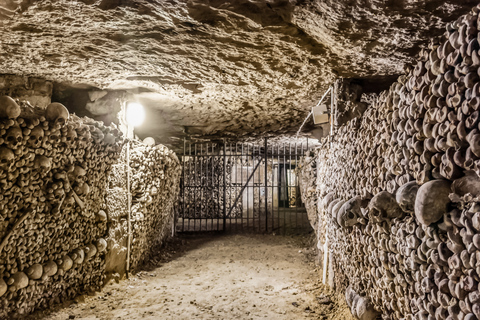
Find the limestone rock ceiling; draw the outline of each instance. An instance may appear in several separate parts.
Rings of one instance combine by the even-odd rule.
[[[42,77],[62,84],[86,89],[127,90],[147,106],[148,122],[136,132],[141,136],[151,135],[161,142],[169,144],[186,133],[201,136],[249,136],[264,133],[286,133],[296,131],[312,105],[316,103],[327,87],[337,77],[381,80],[382,76],[402,74],[405,63],[409,63],[418,51],[433,36],[442,35],[446,23],[469,11],[478,2],[451,0],[400,1],[322,0],[240,0],[236,1],[128,0],[0,0],[0,73]]]

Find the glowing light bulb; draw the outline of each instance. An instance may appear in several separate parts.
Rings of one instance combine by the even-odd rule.
[[[144,108],[141,104],[133,102],[129,102],[127,106],[126,111],[126,120],[128,124],[134,127],[138,127],[139,126],[144,122],[145,118],[145,112]]]

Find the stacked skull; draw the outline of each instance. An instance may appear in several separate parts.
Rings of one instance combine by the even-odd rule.
[[[105,241],[106,223],[94,220],[101,208],[105,194],[105,178],[112,164],[116,162],[123,142],[117,130],[90,119],[70,115],[67,109],[59,103],[52,103],[45,110],[32,107],[26,103],[21,106],[11,98],[4,96],[0,98],[0,187],[2,191],[0,198],[0,319],[15,314],[24,314],[58,301],[72,297],[82,291],[99,289],[103,282]]]
[[[170,234],[174,217],[174,206],[178,198],[181,166],[174,152],[162,145],[148,144],[130,140],[130,155],[129,164],[132,201],[131,223],[132,233],[132,241],[130,257],[130,269],[135,269],[151,255],[153,246],[160,245]],[[122,253],[126,256],[128,229],[126,218],[128,211],[126,199],[127,177],[126,159],[127,154],[125,145],[119,162],[115,166],[108,178],[109,186],[107,193],[107,211],[111,213],[110,218],[110,227],[108,240],[108,247],[112,254],[107,257],[107,272],[124,272],[125,260],[115,261],[115,256]],[[118,261],[122,266],[115,265]]]
[[[480,198],[480,126],[480,77],[478,72],[480,65],[478,21],[479,6],[469,14],[448,25],[443,41],[432,42],[428,49],[422,50],[417,64],[388,89],[369,102],[369,106],[361,118],[352,120],[336,129],[334,137],[324,142],[316,152],[316,186],[319,241],[329,238],[329,249],[334,262],[336,284],[345,290],[349,285],[356,295],[366,298],[385,319],[480,319],[478,284],[480,280]],[[312,167],[310,160],[304,167]]]

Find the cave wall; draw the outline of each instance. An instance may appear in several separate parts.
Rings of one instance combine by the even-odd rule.
[[[107,175],[120,153],[123,139],[117,130],[90,119],[70,115],[64,106],[52,104],[45,109],[33,107],[26,103],[19,105],[9,98],[0,97],[0,293],[0,319],[28,313],[35,309],[47,307],[83,292],[99,289],[103,285],[104,275],[107,224],[104,209]]]
[[[53,83],[50,81],[38,78],[21,76],[10,74],[0,74],[0,95],[6,95],[16,99],[29,102],[33,106],[45,109],[50,104],[53,90]]]
[[[170,236],[175,217],[174,207],[178,199],[180,185],[181,167],[178,159],[174,152],[162,145],[150,145],[137,141],[132,141],[130,151],[131,188],[132,198],[132,243],[130,259],[130,269],[134,270],[151,255],[152,249],[159,246]],[[109,234],[107,239],[108,249],[106,260],[106,273],[117,273],[121,275],[125,272],[126,264],[128,227],[127,222],[127,200],[126,147],[125,145],[118,163],[116,163],[108,178],[108,185],[106,203],[109,214]]]
[[[354,315],[374,314],[374,309],[381,313],[384,319],[480,319],[480,297],[478,293],[480,278],[480,183],[479,114],[480,101],[478,11],[476,7],[472,12],[447,25],[447,31],[440,41],[433,40],[429,48],[421,51],[416,65],[387,90],[363,100],[368,105],[364,114],[336,128],[334,136],[323,141],[312,156],[305,158],[302,168],[302,188],[311,192],[302,192],[312,223],[316,228],[319,249],[328,240],[328,247],[336,288],[347,291],[346,297]]]

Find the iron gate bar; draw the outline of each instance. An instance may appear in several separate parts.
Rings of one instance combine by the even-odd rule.
[[[194,230],[196,230],[196,226],[197,208],[197,187],[198,183],[197,174],[198,173],[197,168],[197,157],[195,157],[194,166],[194,173],[193,177],[194,181],[194,190],[193,188],[194,194],[194,212],[193,216],[194,216],[193,223],[194,227],[193,225]],[[195,144],[194,147],[194,155],[197,155],[197,144]]]
[[[293,186],[295,193],[295,227],[299,226],[298,225],[298,223],[297,210],[298,210],[297,205],[297,196],[298,198],[297,191],[297,175],[295,175],[295,183]],[[294,169],[298,168],[297,167],[297,150],[298,152],[297,145],[297,140],[295,140],[295,165]],[[292,167],[292,163],[290,160],[290,168],[291,168]],[[292,170],[290,169],[290,176],[292,174]],[[293,192],[292,193],[293,195]]]
[[[238,160],[236,156],[235,159],[235,187],[236,185],[235,191],[238,191]],[[238,215],[236,215],[235,222],[235,231],[238,231]],[[238,154],[238,142],[236,142],[235,147],[235,154]],[[241,206],[240,210],[244,209]],[[241,161],[241,158],[240,159]]]
[[[224,139],[223,148],[223,169],[224,167],[223,174],[223,231],[225,231],[226,227],[226,144]]]
[[[186,176],[185,167],[185,152],[186,144],[186,140],[184,137],[184,150],[182,158],[182,162],[183,180],[183,191],[182,189],[183,202],[182,206],[183,208],[182,212],[184,216],[185,211],[185,207],[186,203],[185,198],[185,174]],[[184,230],[184,221],[185,221],[182,217],[182,230]]]
[[[265,138],[265,174],[264,172],[265,180],[265,185],[264,189],[265,197],[265,231],[267,234],[268,230],[268,175],[268,163],[267,159],[268,151],[267,142],[267,138]]]
[[[306,149],[304,143],[293,143],[273,144],[269,146],[269,139],[262,139],[264,143],[257,144],[230,142],[225,139],[220,143],[188,143],[184,138],[184,153],[181,158],[183,171],[182,178],[182,192],[183,210],[180,216],[183,222],[177,226],[183,231],[229,231],[249,230],[256,232],[287,232],[298,230],[303,226],[309,225],[305,215],[304,206],[300,199],[298,186],[299,180],[296,170],[299,158],[305,155],[305,151],[309,149],[309,144]],[[265,172],[262,176],[258,169],[263,163]],[[300,218],[297,214],[304,214]],[[249,204],[253,199],[253,205]]]
[[[238,201],[247,187],[248,184],[257,170],[257,169],[260,165],[261,162],[258,162],[256,167],[255,167],[245,183],[240,190],[240,191],[233,202],[233,205],[231,205],[229,210],[228,211],[228,215],[230,218],[230,216]],[[236,179],[237,171],[237,170],[235,170],[235,177]],[[237,217],[235,217],[235,222],[237,222]],[[236,186],[235,184],[235,188],[238,188],[237,184]],[[243,175],[243,170],[242,172],[242,177]]]
[[[252,187],[252,195],[253,193],[252,200],[252,229],[255,230],[255,222],[254,218],[255,204],[255,176],[253,176]],[[252,166],[256,165],[255,164],[255,160],[254,156],[255,152],[255,147],[253,144],[252,149],[252,156],[251,154],[252,160]]]
[[[241,180],[243,183],[243,163],[244,155],[244,151],[243,142],[241,145],[241,165]],[[243,223],[244,225],[243,216],[243,202],[242,204],[241,220],[242,230],[243,228]]]

